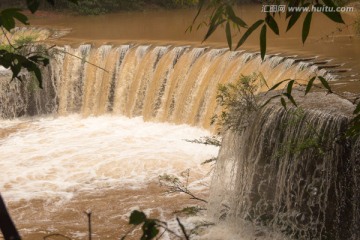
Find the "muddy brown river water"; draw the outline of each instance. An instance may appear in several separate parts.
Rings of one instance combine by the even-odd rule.
[[[195,202],[182,195],[164,195],[164,189],[157,184],[157,176],[166,173],[178,174],[187,169],[192,169],[193,174],[190,183],[196,193],[205,198],[210,180],[208,175],[209,167],[200,167],[201,162],[216,155],[219,148],[188,143],[183,140],[210,134],[207,130],[181,125],[146,123],[139,119],[130,119],[118,116],[92,116],[83,119],[79,115],[65,114],[61,116],[52,116],[6,120],[0,120],[0,166],[2,170],[1,191],[7,201],[11,213],[24,239],[40,239],[45,235],[51,233],[61,233],[76,239],[87,239],[87,229],[84,211],[89,209],[93,211],[94,239],[116,239],[130,228],[126,223],[132,209],[143,209],[154,216],[173,220],[173,211]],[[40,12],[30,18],[31,25],[44,27],[69,30],[68,34],[60,38],[48,39],[47,42],[59,45],[70,45],[74,47],[89,43],[96,46],[107,44],[117,46],[125,44],[150,44],[162,46],[182,46],[186,45],[217,48],[226,48],[224,29],[219,29],[208,41],[201,43],[206,29],[185,33],[186,29],[191,23],[196,11],[187,9],[185,10],[149,10],[142,12],[125,12],[96,16],[77,16],[54,13]],[[304,46],[301,42],[301,27],[297,26],[285,35],[285,24],[280,24],[281,36],[269,34],[268,53],[283,56],[297,55],[301,58],[317,56],[317,60],[331,60],[331,64],[345,64],[339,68],[350,69],[332,83],[335,88],[343,92],[360,93],[360,38],[355,36],[352,28],[339,24],[335,24],[320,14],[315,14],[309,37]],[[249,25],[261,16],[261,5],[242,6],[238,10]],[[249,51],[258,51],[258,37],[255,33],[243,47]],[[351,24],[354,20],[354,13],[344,13],[346,23]],[[165,239],[170,239],[171,235],[164,235]],[[269,234],[267,239],[274,239]]]

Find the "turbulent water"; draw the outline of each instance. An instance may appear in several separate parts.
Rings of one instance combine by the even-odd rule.
[[[21,234],[27,239],[41,239],[46,234],[58,232],[77,239],[83,238],[87,232],[83,211],[90,209],[93,213],[94,239],[115,239],[127,231],[128,214],[135,209],[145,210],[150,215],[167,219],[170,211],[181,210],[181,206],[189,204],[187,197],[164,195],[166,189],[158,186],[158,176],[166,173],[179,176],[181,172],[191,169],[188,188],[201,196],[206,190],[208,168],[201,166],[201,162],[216,156],[218,151],[216,147],[202,145],[186,142],[185,139],[193,139],[208,135],[207,131],[183,125],[175,125],[155,123],[146,123],[140,118],[129,119],[125,117],[108,115],[84,118],[78,115],[55,118],[51,116],[0,121],[0,166],[2,170],[0,184],[2,194],[7,203]]]
[[[0,116],[4,118],[44,114],[52,114],[65,115],[73,113],[80,113],[85,116],[109,113],[119,114],[129,117],[142,116],[146,120],[188,124],[206,128],[210,127],[211,118],[216,110],[217,84],[232,82],[242,75],[248,75],[260,71],[271,86],[281,80],[289,78],[304,80],[315,74],[326,75],[326,70],[318,70],[316,65],[311,62],[299,62],[292,58],[277,56],[268,56],[263,63],[258,53],[231,52],[225,49],[194,48],[186,46],[125,45],[117,47],[106,45],[99,48],[93,48],[89,45],[83,45],[74,49],[69,47],[59,48],[56,52],[50,68],[45,72],[44,91],[39,91],[33,81],[28,81],[28,84],[2,82],[2,89]]]
[[[214,219],[224,219],[231,225],[242,225],[246,219],[258,226],[266,226],[290,236],[295,239],[359,239],[360,235],[359,184],[360,177],[359,173],[359,140],[346,141],[339,138],[346,127],[352,104],[333,96],[326,96],[319,93],[306,99],[304,111],[286,111],[280,107],[270,106],[258,113],[245,130],[234,130],[226,132],[222,145],[213,179],[210,200],[210,212]],[[260,227],[260,236],[264,234]],[[241,234],[240,228],[237,234]]]
[[[9,74],[6,70],[1,71],[0,115],[1,119],[0,140],[0,164],[4,176],[0,182],[1,190],[23,232],[34,238],[46,233],[57,231],[63,232],[75,238],[83,237],[84,227],[79,225],[79,217],[85,209],[90,208],[97,212],[96,221],[103,225],[96,234],[101,239],[105,238],[112,239],[120,235],[112,230],[126,224],[127,216],[134,206],[142,208],[161,217],[181,206],[189,203],[182,197],[159,199],[160,191],[155,183],[158,175],[164,173],[178,174],[190,167],[192,173],[190,182],[192,189],[201,195],[206,195],[206,188],[199,180],[210,169],[198,167],[201,162],[217,155],[217,147],[198,145],[183,141],[211,133],[188,125],[214,130],[210,124],[211,118],[219,109],[216,103],[217,85],[232,82],[241,76],[261,71],[269,87],[286,78],[305,80],[316,74],[331,79],[325,70],[319,70],[316,63],[277,55],[267,56],[263,62],[258,53],[232,52],[225,49],[200,48],[185,46],[123,45],[116,47],[108,44],[95,49],[90,45],[82,45],[76,48],[67,46],[54,48],[50,66],[43,71],[43,90],[38,89],[36,80],[27,74],[23,75],[24,82],[8,82]],[[285,162],[270,158],[267,164],[265,157],[275,153],[262,145],[266,139],[277,146],[283,142],[298,138],[302,125],[292,128],[282,135],[278,128],[285,113],[277,109],[258,118],[246,137],[230,134],[225,137],[213,183],[210,210],[217,219],[222,215],[219,205],[224,202],[235,222],[242,221],[249,212],[252,220],[271,203],[277,210],[264,211],[276,220],[279,225],[286,225],[290,208],[295,220],[313,218],[314,208],[320,208],[316,214],[321,223],[305,227],[316,235],[326,223],[322,220],[328,217],[324,203],[333,189],[316,181],[326,175],[326,179],[333,177],[336,172],[333,167],[327,168],[331,161],[320,162],[311,167],[311,173],[316,175],[313,186],[303,187],[297,174],[303,167],[300,159],[295,158],[293,169],[285,161],[293,161],[289,154],[284,152]],[[338,128],[337,121],[320,112],[310,120],[320,124],[314,128]],[[304,216],[295,207],[281,205],[299,202],[316,188],[316,193]],[[259,197],[269,186],[274,188],[273,195],[264,198]],[[38,213],[41,220],[34,225],[33,213]],[[242,155],[249,155],[249,161],[260,164],[248,164]],[[348,225],[358,220],[358,215],[354,214]],[[290,235],[298,231],[296,226],[288,231]],[[344,194],[335,183],[336,194]],[[288,177],[294,181],[293,185],[285,184]],[[340,223],[336,222],[330,226],[335,229]],[[259,174],[266,179],[257,181]],[[248,193],[260,190],[254,196]],[[341,203],[336,200],[334,204],[341,207]],[[262,127],[270,129],[265,134]],[[300,231],[299,236],[309,236]],[[357,204],[352,211],[358,211]],[[291,197],[295,190],[294,202]],[[286,186],[296,186],[288,190]],[[275,147],[274,152],[282,150]]]

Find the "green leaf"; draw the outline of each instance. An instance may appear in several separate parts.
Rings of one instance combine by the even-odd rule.
[[[20,72],[22,67],[21,64],[17,63],[19,64],[15,64],[10,66],[12,73],[12,79],[18,78],[18,76]]]
[[[286,31],[289,31],[294,25],[297,21],[301,15],[302,12],[293,12],[291,15]]]
[[[360,102],[359,102],[356,107],[353,113],[353,114],[357,114],[360,113]]]
[[[204,5],[205,1],[206,0],[199,0],[198,3],[198,10],[193,20],[192,24],[194,24],[200,13]],[[72,2],[74,1],[68,0]]]
[[[221,20],[217,23],[211,23],[205,36],[203,40],[203,42],[207,40],[217,28],[220,25],[224,22],[226,21],[223,19]]]
[[[334,2],[333,2],[330,0],[322,0],[323,3],[327,6],[335,8],[337,7]]]
[[[38,9],[40,5],[40,0],[26,0],[26,2],[28,9],[32,12],[30,13],[35,13]]]
[[[308,83],[306,87],[305,94],[306,95],[311,90],[313,83],[316,78],[316,76],[315,76],[311,78]]]
[[[232,49],[232,38],[231,33],[230,24],[231,23],[227,22],[225,32],[226,30],[226,36],[228,45],[230,50]]]
[[[307,38],[309,33],[310,27],[312,16],[312,12],[311,12],[307,13],[307,14],[303,23],[302,36],[302,40],[303,44],[304,44]]]
[[[147,219],[149,220],[146,220],[143,226],[142,225],[143,234],[141,238],[141,240],[150,240],[156,237],[156,236],[159,232],[158,228],[157,230],[157,225],[155,220],[151,219]]]
[[[287,97],[291,102],[293,105],[297,107],[297,104],[292,95],[288,93],[283,93],[283,95]]]
[[[335,22],[340,23],[344,23],[342,24],[346,23],[344,22],[340,13],[336,11],[332,12],[328,11],[323,11],[323,15],[324,14],[330,19]],[[323,3],[327,6],[332,7],[330,8],[336,9],[337,5],[333,2],[330,0],[323,0]],[[322,7],[325,5],[320,4],[316,4],[315,7]]]
[[[265,56],[266,50],[266,30],[267,26],[265,23],[262,27],[260,35],[260,48],[261,54],[261,58],[263,61]]]
[[[6,30],[10,31],[11,29],[15,28],[15,19],[16,19],[24,24],[28,24],[28,19],[25,15],[20,12],[21,10],[22,9],[14,8],[4,9],[0,14],[1,18],[0,19],[0,26],[3,26]]]
[[[207,40],[207,38],[211,36],[212,34],[217,28],[220,25],[224,22],[225,22],[225,19],[222,18],[222,15],[224,10],[223,6],[221,6],[216,9],[214,14],[212,14],[211,19],[208,30],[203,40],[203,42]]]
[[[255,30],[265,21],[263,20],[258,20],[258,21],[253,24],[253,25],[249,27],[245,33],[243,35],[239,41],[235,49],[238,49],[246,40],[252,33]]]
[[[0,26],[2,26],[7,30],[9,31],[15,27],[15,19],[16,19],[20,22],[26,25],[28,25],[28,19],[25,15],[20,12],[21,10],[22,9],[14,8],[4,9],[0,14]]]
[[[268,14],[266,18],[266,22],[267,24],[272,30],[276,35],[279,35],[279,29],[277,23],[273,17],[269,14]]]
[[[137,210],[135,210],[131,213],[130,217],[129,224],[138,225],[142,223],[147,219],[145,214],[144,213]]]
[[[269,91],[271,91],[277,88],[278,86],[287,81],[290,81],[292,79],[286,79],[284,80],[283,80],[277,83],[268,90]]]
[[[330,12],[324,11],[323,14],[324,14],[330,19],[335,22],[345,24],[345,23],[342,18],[341,14],[338,12]]]
[[[245,28],[247,27],[247,25],[241,18],[237,17],[235,13],[234,12],[232,7],[228,5],[226,8],[227,13],[230,20],[239,26]]]
[[[270,101],[281,96],[282,95],[277,95],[270,97],[266,102],[261,105],[261,109],[262,108],[267,105]]]
[[[36,66],[38,65],[34,64],[35,65],[32,69],[31,71],[34,72],[35,75],[39,83],[39,87],[42,89],[43,89],[42,82],[42,74],[40,68]]]
[[[18,12],[22,10],[19,9],[19,11],[14,11],[13,13],[13,17],[17,19],[20,22],[26,25],[29,25],[28,18],[28,17],[20,12]]]
[[[288,0],[288,7],[295,7],[299,6],[300,2],[300,0]],[[286,19],[287,19],[295,12],[286,11]]]
[[[318,77],[322,84],[328,91],[330,93],[332,93],[332,91],[326,79],[321,76],[318,76]]]
[[[291,94],[293,85],[295,81],[296,80],[290,80],[287,86],[287,92],[290,96]]]
[[[344,20],[343,20],[341,15],[340,13],[336,11],[332,12],[328,11],[322,11],[322,13],[328,17],[328,18],[337,23],[340,23],[345,24]],[[336,6],[330,1],[332,0],[326,0],[329,2],[327,3],[323,2],[327,5],[325,6],[333,7],[331,8],[336,9]],[[324,7],[324,5],[320,4],[316,4],[315,7],[320,8]]]
[[[282,96],[281,98],[281,102],[282,106],[286,109],[284,110],[287,110],[286,102],[284,98]]]

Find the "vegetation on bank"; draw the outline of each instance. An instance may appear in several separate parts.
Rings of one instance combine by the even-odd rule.
[[[56,10],[68,10],[73,12],[85,15],[95,15],[119,11],[137,10],[141,10],[151,8],[162,8],[169,9],[189,7],[197,5],[198,0],[79,0],[77,4],[70,2],[66,0],[59,0],[56,2]],[[21,0],[3,0],[0,4],[0,8],[17,7],[22,6],[20,7],[26,8],[26,4]],[[46,4],[46,0],[41,0],[40,9],[49,10],[55,10],[55,8],[51,7],[50,5]]]

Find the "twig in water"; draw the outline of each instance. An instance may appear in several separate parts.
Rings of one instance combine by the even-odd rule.
[[[183,233],[186,240],[190,240],[190,239],[187,233],[186,234],[186,230],[184,226],[180,221],[178,217],[176,217],[176,219],[181,229],[182,233]]]
[[[87,216],[88,220],[88,239],[90,240],[92,239],[92,235],[91,220],[91,214],[92,214],[91,210],[88,210],[84,212]]]
[[[97,65],[86,60],[85,60],[82,58],[78,56],[63,50],[58,49],[56,48],[57,51],[67,54],[71,56],[79,59],[85,62],[86,63],[87,63],[106,72],[107,73],[109,73],[109,71],[104,68]]]

